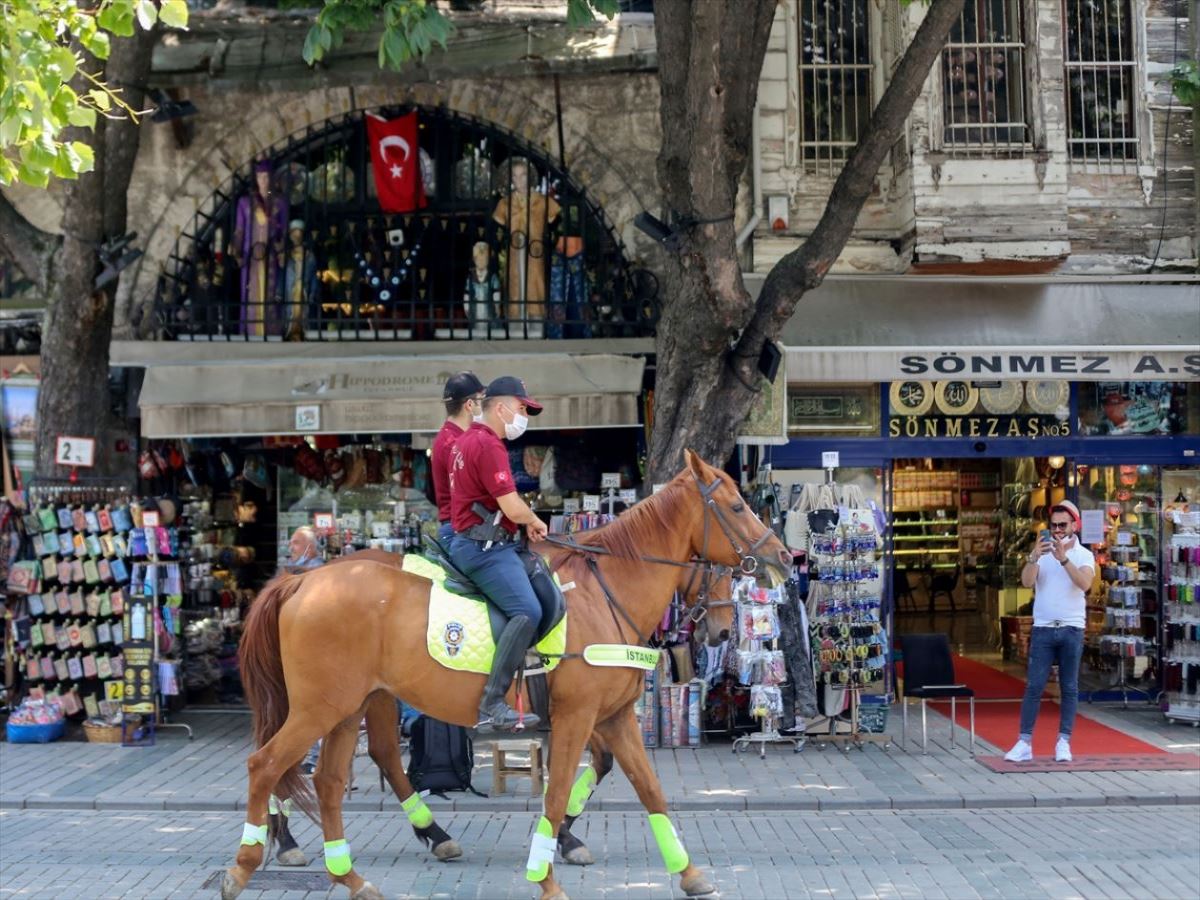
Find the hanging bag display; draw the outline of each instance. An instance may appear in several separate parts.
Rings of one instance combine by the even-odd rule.
[[[814,501],[814,506],[807,516],[810,534],[823,534],[837,525],[838,517],[837,502],[829,485],[820,485],[817,490],[817,495]]]
[[[809,526],[807,514],[814,509],[819,487],[811,483],[803,483],[798,491],[793,490],[794,497],[786,516],[784,531],[784,540],[789,549],[796,551],[806,551],[808,547]]]

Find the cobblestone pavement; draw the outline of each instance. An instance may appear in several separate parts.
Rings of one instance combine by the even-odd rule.
[[[732,754],[727,743],[692,749],[658,749],[650,754],[672,807],[679,810],[949,808],[1096,805],[1200,804],[1200,731],[1186,726],[1162,727],[1160,715],[1146,715],[1146,727],[1136,729],[1159,745],[1197,760],[1197,768],[1187,771],[1144,771],[995,774],[973,760],[961,745],[953,751],[947,745],[946,719],[930,713],[930,753],[919,753],[918,737],[910,733],[908,748],[820,749],[813,738],[798,755],[785,747],[770,747],[764,760],[755,753]],[[196,739],[188,742],[178,730],[161,736],[155,747],[128,749],[115,745],[62,742],[46,745],[0,745],[0,808],[41,808],[119,810],[232,810],[244,804],[247,755],[251,752],[248,714],[190,714],[178,717],[194,726]],[[485,799],[454,793],[451,801],[431,800],[434,808],[516,811],[540,808],[540,797],[530,797],[528,780],[512,779],[507,795]],[[386,811],[399,808],[393,795],[380,789],[377,769],[365,754],[355,759],[355,790],[346,808],[358,811]],[[588,808],[595,811],[641,810],[627,779],[617,770],[598,789]],[[484,742],[478,742],[475,786],[490,793],[492,760]],[[979,753],[996,752],[981,741]]]
[[[897,810],[837,812],[679,813],[674,818],[695,862],[707,868],[725,898],[1036,898],[1194,898],[1200,891],[1200,857],[1196,852],[1200,806],[1105,809]],[[217,896],[213,877],[232,862],[242,823],[236,811],[220,813],[7,810],[0,812],[0,898],[164,898]],[[420,848],[399,814],[359,813],[346,817],[357,868],[389,897],[534,898],[522,872],[534,817],[531,813],[446,813],[439,820],[465,847],[462,861],[440,864]],[[667,898],[673,895],[643,814],[587,813],[575,828],[597,856],[595,867],[557,867],[563,885],[574,898]],[[343,888],[330,894],[319,859],[302,870],[271,868],[257,874],[244,898],[346,897]],[[302,847],[312,854],[322,838],[313,825],[297,819],[295,830]],[[278,890],[286,877],[295,890]]]

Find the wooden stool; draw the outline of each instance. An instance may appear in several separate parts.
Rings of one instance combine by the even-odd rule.
[[[491,747],[493,758],[493,795],[506,793],[506,778],[514,776],[529,777],[531,781],[531,793],[535,798],[543,793],[543,770],[541,742],[534,740],[508,740],[491,742]],[[506,765],[506,752],[529,753],[529,764],[525,766]]]

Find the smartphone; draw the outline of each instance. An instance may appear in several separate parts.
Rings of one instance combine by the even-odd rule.
[[[1051,541],[1051,535],[1049,529],[1042,529],[1039,534],[1039,543],[1042,542]]]

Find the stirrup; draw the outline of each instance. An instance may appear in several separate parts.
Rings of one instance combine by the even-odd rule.
[[[528,728],[536,728],[541,719],[535,714],[529,713],[522,714],[503,703],[494,708],[490,712],[480,711],[480,717],[475,726],[476,731],[482,733],[496,732],[519,733]]]

